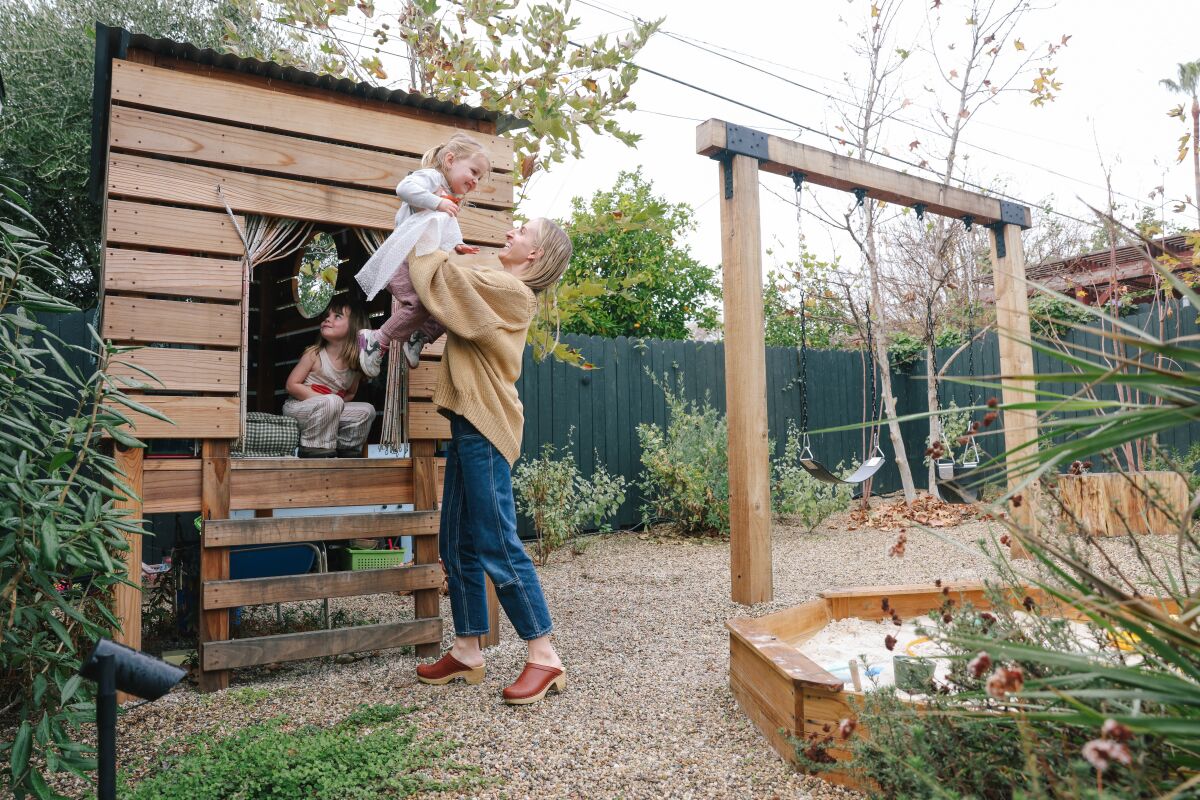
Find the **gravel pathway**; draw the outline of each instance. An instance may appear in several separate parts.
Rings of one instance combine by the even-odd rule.
[[[973,542],[989,535],[989,522],[972,522],[935,536],[910,527],[905,558],[887,556],[896,534],[867,530],[845,532],[843,519],[834,519],[812,533],[777,522],[774,540],[775,601],[748,609],[730,602],[728,545],[719,541],[656,540],[645,534],[616,534],[593,540],[581,556],[562,552],[540,572],[556,626],[556,642],[568,669],[568,692],[531,707],[509,708],[500,702],[499,691],[519,673],[525,649],[505,619],[499,647],[488,652],[488,674],[482,686],[429,687],[416,683],[412,656],[387,653],[348,664],[324,660],[288,665],[276,671],[247,670],[236,673],[234,689],[209,696],[184,688],[122,717],[119,762],[135,776],[158,768],[152,755],[169,738],[204,731],[217,736],[245,724],[285,713],[298,722],[329,723],[363,702],[405,703],[418,707],[412,719],[423,731],[445,733],[462,742],[455,759],[476,766],[490,781],[468,795],[492,798],[842,798],[858,795],[797,773],[779,760],[732,700],[727,683],[728,642],[723,622],[734,616],[760,615],[802,602],[830,587],[980,578],[991,570]],[[411,602],[381,595],[333,602],[382,622],[411,614]],[[1127,545],[1105,545],[1120,564],[1133,563]],[[64,782],[59,789],[84,797],[82,786]],[[449,605],[442,598],[449,639]]]

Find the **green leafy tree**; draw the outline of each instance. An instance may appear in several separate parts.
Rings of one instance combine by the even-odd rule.
[[[1200,219],[1200,95],[1200,59],[1192,62],[1177,64],[1177,77],[1161,80],[1160,84],[1172,92],[1191,98],[1190,114],[1192,121],[1192,131],[1180,137],[1178,160],[1183,161],[1187,154],[1190,145],[1192,153],[1196,196],[1192,199]],[[1182,104],[1169,112],[1171,116],[1184,120],[1184,108]]]
[[[799,265],[789,261],[783,268],[769,271],[764,289],[764,306],[765,340],[767,346],[798,347],[801,343],[801,312],[804,312],[804,325],[808,346],[819,349],[830,349],[845,343],[845,338],[853,332],[845,298],[831,280],[837,265],[819,260],[807,251],[803,251]]]
[[[517,0],[406,0],[392,13],[379,12],[370,0],[278,0],[279,21],[307,30],[298,35],[319,43],[326,71],[366,80],[388,80],[382,57],[386,48],[405,48],[409,71],[407,84],[414,90],[451,101],[472,103],[528,122],[527,128],[511,132],[520,182],[530,176],[539,162],[544,166],[581,155],[580,134],[584,129],[614,137],[632,146],[640,137],[618,125],[615,114],[635,108],[628,95],[639,74],[630,63],[662,21],[639,22],[620,37],[600,36],[588,41],[577,35],[580,19],[568,16],[568,5],[551,2],[521,3]],[[261,14],[257,0],[234,0],[250,15]],[[339,34],[339,30],[356,29],[355,36]],[[372,40],[364,47],[360,33]]]
[[[599,284],[605,291],[582,294],[564,314],[563,330],[572,333],[613,337],[622,335],[666,339],[690,339],[689,325],[710,330],[719,326],[715,303],[719,290],[715,269],[697,262],[679,240],[695,227],[694,212],[686,203],[672,203],[653,192],[653,185],[638,172],[620,172],[612,189],[596,192],[589,201],[576,196],[568,228],[574,247],[574,255],[563,280],[566,288]]]
[[[88,199],[87,188],[90,169],[93,76],[96,22],[125,27],[137,32],[192,42],[201,47],[225,48],[230,30],[237,30],[244,47],[252,48],[255,55],[271,57],[288,42],[220,0],[6,0],[0,4],[0,71],[4,76],[8,99],[0,123],[0,169],[29,186],[29,202],[62,259],[62,274],[56,285],[43,287],[85,308],[95,302],[100,254],[100,208]],[[304,48],[292,48],[291,62],[304,55]]]

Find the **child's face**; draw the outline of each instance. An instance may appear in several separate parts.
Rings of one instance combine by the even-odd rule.
[[[320,327],[321,336],[327,341],[334,342],[345,339],[349,332],[349,310],[345,308],[330,309],[322,321]]]
[[[445,167],[445,175],[451,192],[459,196],[465,195],[474,190],[487,172],[487,160],[480,154],[476,154],[468,158],[457,158],[452,152],[446,155]]]

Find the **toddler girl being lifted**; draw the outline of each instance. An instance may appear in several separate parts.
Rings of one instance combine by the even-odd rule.
[[[490,173],[491,164],[480,143],[464,134],[455,134],[445,143],[425,153],[420,168],[404,178],[395,190],[403,202],[395,218],[395,229],[355,277],[370,301],[385,286],[400,306],[378,330],[362,330],[358,336],[360,369],[370,377],[378,376],[383,354],[393,342],[402,342],[405,359],[411,368],[417,368],[422,347],[440,337],[445,330],[423,307],[411,283],[407,259],[419,240],[432,238],[441,244],[438,249],[462,254],[479,252],[479,248],[465,244],[457,218],[463,197],[476,188],[481,179]]]

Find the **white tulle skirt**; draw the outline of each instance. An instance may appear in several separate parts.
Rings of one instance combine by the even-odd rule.
[[[385,288],[398,269],[405,265],[410,255],[420,256],[439,250],[450,252],[457,245],[463,242],[461,229],[456,218],[444,212],[433,210],[420,210],[405,217],[357,274],[356,278],[369,300]]]

